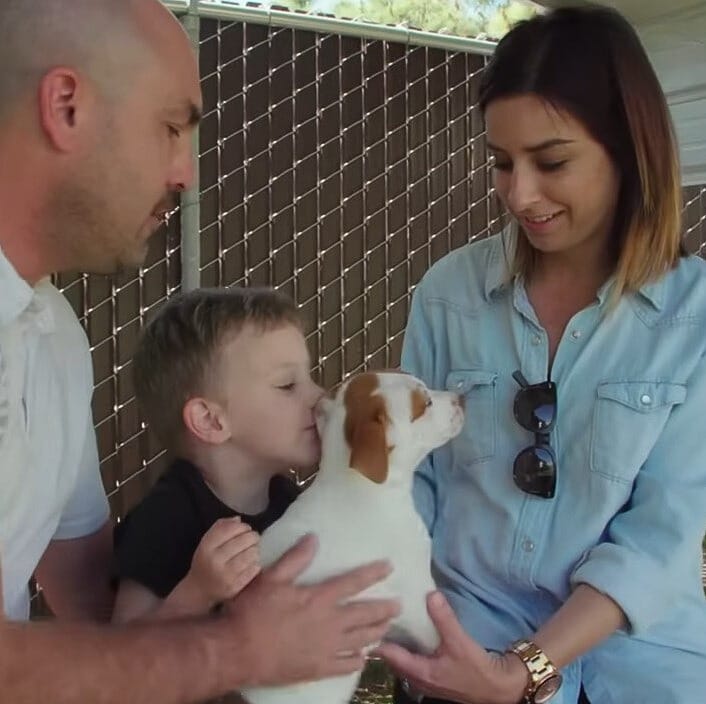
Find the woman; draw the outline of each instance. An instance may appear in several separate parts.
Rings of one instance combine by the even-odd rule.
[[[665,100],[642,46],[629,24],[611,9],[561,9],[517,26],[499,44],[482,80],[481,98],[498,194],[515,222],[505,233],[458,249],[432,267],[415,291],[401,364],[433,387],[456,389],[466,398],[467,418],[463,434],[421,466],[415,491],[417,502],[433,536],[436,575],[445,599],[433,595],[428,606],[443,636],[436,656],[424,659],[387,644],[379,650],[414,692],[426,693],[428,701],[511,704],[518,702],[698,704],[706,697],[706,604],[700,579],[701,542],[706,521],[706,264],[680,250],[681,197],[675,141]],[[414,698],[398,690],[398,703]]]

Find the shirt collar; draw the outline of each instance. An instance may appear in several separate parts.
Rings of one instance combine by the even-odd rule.
[[[36,325],[41,333],[50,332],[54,329],[54,320],[49,306],[45,298],[46,293],[51,284],[48,278],[40,280],[35,287],[30,286],[17,272],[0,247],[0,326],[8,326],[22,318]]]
[[[644,285],[635,293],[658,312],[662,310],[664,302],[665,290],[665,283],[663,278],[656,281]],[[604,305],[608,299],[611,291],[615,282],[615,277],[611,276],[598,290],[597,295],[600,307]]]
[[[14,322],[30,304],[34,296],[34,289],[23,279],[19,275],[0,248],[0,300],[0,325],[5,326]]]
[[[513,225],[511,224],[502,231],[496,245],[490,249],[486,268],[485,287],[485,296],[488,302],[493,295],[504,291],[512,282],[509,272],[508,257],[511,250],[511,240],[514,235]],[[665,280],[663,276],[659,280],[644,285],[636,292],[659,312],[663,308],[665,292]],[[601,306],[606,302],[615,280],[612,275],[600,288],[597,293],[597,297]]]
[[[494,294],[503,292],[512,282],[508,261],[509,253],[511,251],[512,223],[502,231],[496,241],[495,246],[489,248],[488,257],[486,264],[486,271],[484,292],[486,300],[489,301]]]
[[[658,311],[662,311],[664,304],[666,281],[666,277],[662,276],[661,278],[654,282],[643,285],[638,291],[639,295],[645,299]]]

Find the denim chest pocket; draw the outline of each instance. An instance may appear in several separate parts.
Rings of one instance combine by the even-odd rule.
[[[451,450],[453,457],[453,464],[463,466],[492,457],[496,449],[496,385],[497,373],[485,370],[453,370],[446,376],[446,389],[458,393],[464,398],[465,408],[465,417],[463,429],[459,435],[451,441]]]
[[[632,482],[640,468],[647,459],[661,432],[673,407],[686,399],[686,385],[660,381],[626,381],[599,383],[593,415],[590,454],[591,471],[612,480],[628,483]]]

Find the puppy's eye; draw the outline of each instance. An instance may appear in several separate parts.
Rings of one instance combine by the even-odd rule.
[[[425,407],[428,408],[432,406],[433,402],[431,398],[432,397],[429,397],[426,402]]]

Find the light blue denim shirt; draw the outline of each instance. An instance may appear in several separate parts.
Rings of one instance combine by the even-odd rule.
[[[519,368],[530,384],[547,380],[549,341],[530,303],[521,280],[509,280],[506,259],[508,233],[459,248],[432,266],[415,291],[402,354],[402,367],[435,388],[455,389],[465,395],[467,418],[460,436],[430,456],[418,471],[414,497],[432,535],[435,574],[466,630],[487,648],[502,652],[512,640],[530,635],[558,609],[578,583],[588,583],[619,603],[630,624],[565,669],[565,685],[552,703],[575,704],[581,679],[593,704],[704,704],[706,700],[706,603],[700,581],[701,541],[706,525],[706,261],[688,257],[659,281],[625,297],[605,316],[611,281],[602,287],[595,302],[572,317],[556,350],[551,376],[558,386],[558,418],[550,439],[558,460],[557,492],[552,500],[524,494],[512,481],[513,458],[535,439],[513,419],[513,401],[519,386],[510,374]]]

